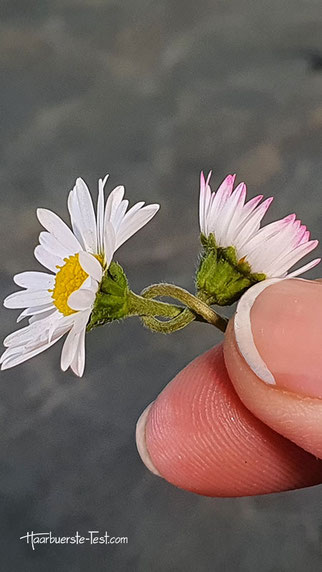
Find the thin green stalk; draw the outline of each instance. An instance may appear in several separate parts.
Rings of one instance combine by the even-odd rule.
[[[152,299],[138,295],[131,291],[130,291],[128,295],[129,315],[136,315],[144,317],[147,316],[155,317],[155,316],[167,318],[171,319],[176,317],[183,313],[184,308],[179,306]]]

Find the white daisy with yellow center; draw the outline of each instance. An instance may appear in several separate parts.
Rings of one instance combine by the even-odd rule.
[[[117,249],[134,234],[150,221],[159,209],[159,204],[145,205],[140,201],[127,211],[129,203],[124,197],[124,186],[118,186],[110,193],[105,206],[104,187],[108,176],[98,181],[98,197],[96,215],[88,187],[82,179],[78,178],[75,185],[68,198],[68,207],[73,231],[54,213],[46,209],[37,209],[38,219],[47,232],[40,232],[39,243],[34,252],[36,259],[52,273],[36,272],[24,272],[14,276],[15,283],[24,289],[8,296],[4,302],[6,308],[25,308],[16,321],[29,318],[29,325],[7,336],[4,342],[6,349],[0,359],[1,369],[7,369],[18,365],[42,352],[58,341],[64,334],[68,333],[61,355],[61,367],[64,372],[69,366],[78,377],[83,375],[85,364],[85,337],[86,329],[103,274],[108,268]]]

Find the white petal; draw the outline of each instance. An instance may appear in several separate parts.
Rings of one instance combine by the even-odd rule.
[[[31,324],[41,320],[41,319],[48,318],[53,315],[53,314],[56,310],[56,308],[54,307],[42,313],[34,314],[29,318],[29,324]]]
[[[23,350],[21,346],[17,346],[19,347],[12,347],[6,348],[6,349],[0,357],[0,364],[2,364],[7,360],[10,358],[11,359],[15,356],[21,355]]]
[[[263,244],[269,239],[274,236],[280,236],[283,231],[287,230],[287,222],[285,218],[273,222],[265,226],[255,233],[247,243],[245,247],[250,250],[253,246],[260,243]]]
[[[207,177],[207,180],[205,180],[204,174],[205,173],[201,172],[200,177],[200,184],[199,207],[199,214],[200,230],[203,235],[208,236],[207,222],[207,217],[209,208],[211,201],[211,189],[209,185],[209,182],[212,172],[210,171]]]
[[[61,357],[61,368],[64,372],[70,367],[75,357],[79,347],[79,341],[83,333],[85,338],[86,325],[89,318],[90,312],[84,312],[78,314],[74,325],[72,329],[69,333],[64,344]]]
[[[239,184],[234,191],[226,201],[223,205],[220,212],[220,221],[218,221],[218,228],[215,232],[216,240],[220,245],[225,247],[231,245],[228,241],[229,227],[237,206],[238,201],[242,192],[244,193],[245,183]]]
[[[239,244],[242,244],[242,242],[239,238],[239,234],[242,229],[252,217],[254,212],[263,198],[263,195],[258,195],[249,201],[243,206],[238,218],[235,223],[234,228],[234,240],[233,244],[238,248],[237,242],[239,239]],[[248,235],[251,236],[252,232],[250,228]]]
[[[34,306],[26,308],[18,317],[16,321],[18,323],[25,318],[31,316],[41,314],[50,310],[52,312],[56,310],[56,307],[54,306],[52,300],[50,303],[38,306]]]
[[[63,259],[67,258],[75,253],[70,251],[59,242],[53,235],[48,232],[41,232],[39,236],[39,242],[42,247],[49,253],[58,256]]]
[[[298,269],[287,275],[287,278],[292,278],[304,273],[311,269],[317,265],[321,262],[321,258],[316,258],[318,259],[315,259],[309,263]]]
[[[69,307],[77,311],[82,311],[91,308],[93,303],[95,299],[95,294],[92,290],[86,289],[81,288],[70,295],[67,302]]]
[[[139,210],[129,219],[124,218],[116,234],[116,241],[115,250],[118,248],[127,240],[150,221],[159,209],[161,207],[157,204],[152,204],[144,207]]]
[[[20,364],[43,352],[57,342],[66,332],[62,332],[49,342],[40,343],[38,347],[29,351],[22,350],[11,355],[7,349],[2,356],[1,369],[5,370]]]
[[[245,255],[243,250],[250,240],[258,230],[260,226],[261,221],[268,209],[273,199],[269,198],[252,211],[251,212],[242,223],[240,223],[238,230],[238,235],[235,244],[237,250],[240,258]],[[246,203],[245,208],[248,207]]]
[[[73,254],[77,253],[81,248],[81,246],[73,233],[67,225],[62,221],[60,217],[51,211],[47,209],[38,208],[37,211],[38,220],[46,230],[50,233],[69,251]]]
[[[104,225],[112,220],[118,207],[120,204],[123,198],[125,190],[124,191],[124,186],[118,186],[112,191],[108,197],[106,204],[105,212]]]
[[[85,328],[79,335],[77,349],[73,360],[71,364],[71,368],[74,373],[78,376],[80,377],[83,375],[85,366]]]
[[[83,288],[88,289],[93,289],[93,281],[97,287],[97,281],[92,278],[90,277],[92,276],[88,276],[82,284],[81,286],[82,290]]]
[[[74,316],[65,316],[57,310],[57,315],[53,315],[48,319],[47,334],[48,339],[49,343],[63,328],[65,332],[71,328],[74,320]],[[33,322],[34,325],[37,325],[37,322]]]
[[[33,340],[37,341],[37,339],[45,337],[47,340],[47,334],[53,323],[54,324],[59,324],[60,313],[55,309],[55,312],[48,318],[44,317],[36,323],[29,324],[29,325],[8,335],[3,342],[5,346],[25,345]],[[64,316],[66,324],[70,322],[70,320],[67,320]]]
[[[129,204],[129,200],[122,200],[120,204],[116,210],[114,215],[111,219],[111,223],[112,223],[116,233],[118,229],[124,218],[127,209]]]
[[[106,221],[104,227],[105,225],[104,232],[104,251],[105,259],[104,261],[107,267],[109,266],[112,260],[115,251],[116,237],[114,229],[112,225],[109,221]]]
[[[39,245],[34,249],[34,255],[37,260],[46,268],[47,268],[56,274],[59,266],[63,266],[64,262],[62,258],[53,254],[48,252],[43,246]]]
[[[245,185],[246,184],[242,183],[237,186],[235,190],[232,194],[229,200],[229,217],[227,216],[226,226],[225,233],[225,246],[229,246],[235,243],[233,241],[235,234],[235,230],[239,220],[242,215],[247,190]]]
[[[49,303],[52,299],[51,295],[48,291],[44,290],[34,291],[25,290],[16,292],[6,297],[3,303],[5,307],[11,309],[26,308],[30,306],[41,305],[45,305]]]
[[[23,288],[31,288],[37,290],[42,289],[49,289],[53,287],[55,282],[55,276],[51,274],[33,271],[27,271],[15,275],[13,278],[14,282],[19,286]]]
[[[128,211],[124,216],[121,222],[122,224],[122,229],[127,227],[135,219],[137,211],[141,210],[145,203],[144,201],[140,201],[131,207]],[[118,235],[122,231],[119,227],[117,230]],[[114,224],[113,227],[114,229]]]
[[[97,236],[95,215],[92,198],[87,186],[83,179],[78,178],[73,191],[75,195],[78,205],[78,209],[75,214],[76,215],[75,222],[81,234],[85,248],[90,252],[97,253]]]
[[[6,347],[25,345],[29,340],[36,338],[38,330],[33,326],[29,325],[21,329],[11,333],[4,339],[3,344]]]
[[[144,201],[140,201],[132,206],[125,215],[123,220],[125,221],[123,222],[127,222],[132,219],[132,218],[136,212],[142,208],[145,204],[145,202]]]
[[[294,230],[293,226],[284,221],[277,221],[277,225],[274,232],[267,232],[265,236],[264,231],[270,227],[274,229],[274,223],[262,229],[253,237],[245,248],[245,254],[248,257],[254,272],[263,271],[268,276],[280,276],[284,273],[278,271],[284,258],[296,250],[295,245],[297,240],[296,235],[298,234]]]
[[[218,189],[216,193],[213,193],[211,203],[208,208],[207,219],[208,232],[216,233],[220,228],[220,219],[219,217],[221,210],[226,203],[230,196],[232,192],[235,179],[235,175],[228,175],[224,180]],[[219,223],[219,229],[217,226]]]
[[[92,255],[82,250],[79,254],[79,262],[85,272],[90,276],[94,278],[97,282],[101,282],[103,270],[101,265],[97,259]]]
[[[66,371],[70,365],[73,359],[76,352],[78,343],[79,333],[78,334],[73,327],[68,334],[64,343],[61,356],[61,370]]]
[[[81,219],[80,211],[77,197],[76,192],[75,186],[74,189],[70,191],[67,203],[69,212],[74,235],[75,235],[83,249],[86,249],[80,228],[78,226]]]
[[[234,245],[238,253],[238,257],[241,258],[247,254],[247,251],[250,240],[257,235],[258,230],[260,226],[260,222],[264,216],[272,201],[272,199],[270,198],[266,200],[256,208],[252,210],[250,214],[239,224],[236,230],[235,236],[236,236],[235,240]],[[248,206],[246,203],[245,208]]]
[[[109,175],[106,175],[104,179],[99,179],[98,186],[97,214],[97,232],[98,252],[100,255],[103,251],[104,241],[104,188]]]
[[[280,275],[287,271],[291,268],[302,258],[308,254],[318,246],[318,240],[313,240],[306,243],[304,243],[299,246],[282,258],[278,263],[278,269],[276,272]]]

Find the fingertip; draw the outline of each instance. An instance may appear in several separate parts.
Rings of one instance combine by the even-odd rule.
[[[149,413],[152,406],[153,402],[148,405],[142,413],[137,422],[136,427],[136,444],[138,452],[142,461],[148,470],[155,475],[160,477],[161,475],[155,467],[152,461],[146,445],[146,427]]]

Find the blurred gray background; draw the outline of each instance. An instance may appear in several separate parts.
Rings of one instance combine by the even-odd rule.
[[[0,222],[1,298],[13,291],[12,274],[39,267],[32,257],[40,227],[35,217],[36,206],[51,208],[66,219],[66,196],[77,176],[83,176],[95,193],[97,177],[110,173],[110,187],[123,183],[131,200],[160,201],[162,208],[156,219],[120,250],[118,258],[126,269],[133,289],[139,291],[150,282],[169,280],[191,289],[198,250],[198,180],[200,168],[214,170],[214,185],[231,171],[247,181],[250,194],[277,195],[267,221],[297,211],[314,236],[321,239],[322,141],[322,12],[321,0],[198,0],[0,0],[1,147],[0,176],[1,199]],[[135,320],[95,330],[87,339],[87,367],[83,380],[59,371],[59,345],[39,357],[0,376],[1,466],[0,474],[1,514],[0,557],[3,572],[84,571],[228,571],[295,572],[322,570],[322,505],[320,488],[256,498],[232,499],[206,499],[178,490],[146,472],[135,450],[134,425],[141,411],[187,362],[219,341],[221,336],[198,323],[170,338],[148,332]],[[34,552],[18,538],[30,530],[66,535],[95,529],[130,538],[128,546],[41,546]],[[1,339],[15,328],[15,312],[1,309]],[[316,278],[318,270],[307,275]]]

